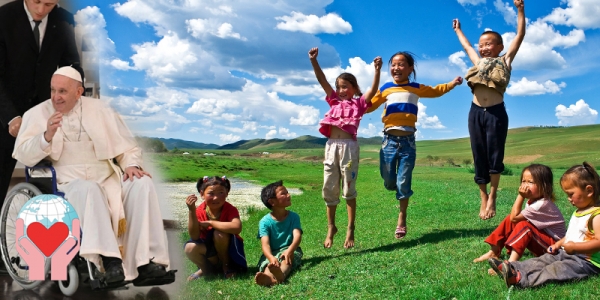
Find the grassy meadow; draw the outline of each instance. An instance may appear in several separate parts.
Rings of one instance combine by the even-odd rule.
[[[288,186],[303,189],[302,195],[292,197],[291,209],[300,215],[304,232],[301,246],[305,254],[302,268],[293,274],[286,283],[270,288],[263,288],[254,284],[255,265],[261,254],[260,242],[256,237],[259,221],[269,210],[254,211],[248,220],[244,221],[242,235],[250,271],[231,280],[225,280],[218,276],[202,278],[186,285],[181,294],[182,299],[278,299],[287,298],[316,299],[522,299],[595,299],[600,278],[565,284],[550,284],[541,288],[525,290],[507,289],[503,281],[487,274],[488,263],[472,263],[473,259],[490,249],[483,240],[508,213],[516,196],[522,167],[532,162],[544,163],[553,167],[557,202],[567,221],[574,209],[568,202],[558,183],[558,179],[569,166],[587,160],[600,167],[598,151],[598,125],[566,128],[540,128],[512,130],[509,134],[506,162],[515,175],[502,177],[498,197],[497,217],[484,222],[478,218],[479,200],[477,186],[472,182],[473,175],[463,162],[471,157],[468,139],[417,142],[418,161],[413,176],[414,195],[410,200],[407,225],[409,234],[400,242],[394,238],[398,209],[394,193],[383,188],[378,166],[378,147],[370,146],[361,148],[361,163],[357,185],[358,195],[357,202],[356,247],[349,250],[343,248],[347,218],[343,201],[338,209],[337,225],[340,230],[331,249],[324,249],[322,245],[327,226],[324,201],[321,197],[322,175],[322,149],[280,150],[266,156],[257,155],[252,151],[232,151],[225,155],[206,157],[201,155],[157,154],[150,157],[169,181],[194,181],[200,176],[213,174],[250,180],[262,185],[280,179]],[[195,266],[188,262],[188,269],[179,271],[178,276],[187,276],[195,270]],[[452,158],[460,167],[448,165],[448,158]],[[189,239],[184,229],[181,241]],[[427,156],[438,157],[435,161]]]

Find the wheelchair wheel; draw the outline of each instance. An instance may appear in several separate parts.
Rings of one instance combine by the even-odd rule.
[[[58,281],[58,284],[61,291],[65,296],[71,296],[77,291],[79,284],[80,279],[78,271],[76,266],[73,262],[68,265],[67,274],[67,280],[63,281]]]
[[[44,281],[30,281],[29,276],[28,267],[24,260],[21,259],[16,249],[16,220],[21,209],[27,201],[36,196],[42,194],[40,190],[35,186],[29,183],[19,183],[12,188],[5,199],[0,214],[0,247],[3,261],[10,276],[20,285],[25,289],[32,289],[40,285]],[[45,265],[45,274],[48,274],[49,268],[49,264]]]

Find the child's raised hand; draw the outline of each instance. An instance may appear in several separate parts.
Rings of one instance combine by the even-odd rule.
[[[309,59],[316,59],[318,55],[318,48],[316,47],[312,48],[311,48],[308,53]]]
[[[373,61],[375,69],[376,70],[381,70],[382,64],[382,60],[380,56],[377,56]]]
[[[461,22],[457,19],[454,19],[453,22],[453,29],[456,30],[461,28],[460,23]],[[517,1],[519,0],[515,0],[515,4],[516,2]]]
[[[524,7],[524,0],[514,0],[514,4],[517,9],[523,9]]]
[[[463,78],[459,76],[457,76],[453,81],[453,83],[456,85],[454,86],[461,85],[463,82]]]
[[[189,210],[195,210],[196,208],[195,202],[197,201],[197,198],[193,193],[186,198],[186,204]]]

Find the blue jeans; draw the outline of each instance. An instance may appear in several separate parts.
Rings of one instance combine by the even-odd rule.
[[[382,141],[382,147],[380,151],[380,174],[384,181],[384,185],[387,190],[396,190],[396,199],[401,200],[408,199],[413,193],[411,188],[412,172],[414,168],[416,157],[416,146],[414,134],[406,136],[397,136],[385,134]]]

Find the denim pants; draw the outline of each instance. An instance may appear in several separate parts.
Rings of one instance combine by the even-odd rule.
[[[396,199],[401,200],[408,199],[413,193],[411,188],[412,172],[414,168],[416,157],[416,146],[414,134],[406,136],[397,136],[385,134],[382,141],[382,147],[380,151],[380,174],[384,181],[384,185],[387,190],[396,190]]]

